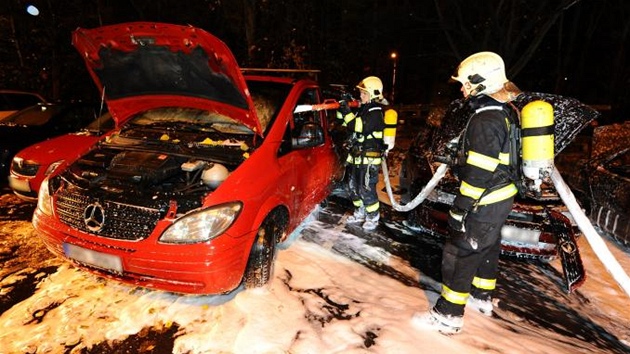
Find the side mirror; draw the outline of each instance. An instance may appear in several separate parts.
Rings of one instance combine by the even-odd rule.
[[[318,146],[324,144],[324,131],[322,127],[316,123],[308,122],[303,125],[299,132],[298,136],[292,139],[292,144],[293,148],[308,148]]]

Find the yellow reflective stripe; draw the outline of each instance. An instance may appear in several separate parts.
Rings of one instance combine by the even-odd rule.
[[[499,156],[499,160],[501,164],[505,165],[509,165],[510,161],[510,154],[508,153],[500,153]]]
[[[466,293],[456,292],[452,290],[445,285],[442,286],[442,291],[441,296],[446,300],[452,303],[460,305],[465,305],[468,299],[470,293]]]
[[[359,208],[363,206],[362,200],[355,200],[354,199],[353,204],[356,208]]]
[[[496,279],[488,279],[480,278],[475,276],[473,280],[472,285],[480,289],[489,290],[494,290],[496,286]]]
[[[343,117],[344,122],[343,125],[345,126],[356,117],[355,116],[353,113],[349,113]]]
[[[369,151],[364,153],[365,157],[368,157],[377,158],[382,156],[383,155],[379,152],[378,152]]]
[[[512,182],[511,184],[492,192],[485,196],[479,201],[479,205],[486,205],[495,203],[509,198],[515,195],[518,191],[515,185]]]
[[[363,131],[363,120],[359,117],[358,116],[355,122],[354,132],[362,133]]]
[[[379,165],[383,162],[381,157],[377,158],[367,157],[360,157],[362,156],[357,157],[353,157],[349,155],[348,156],[345,162],[356,165],[363,164]]]
[[[478,200],[484,192],[486,190],[483,188],[479,188],[471,185],[464,181],[462,181],[461,185],[459,190],[462,195],[467,196],[473,199]]]
[[[379,206],[380,206],[378,201],[375,203],[365,207],[366,212],[371,213],[379,210]]]
[[[469,153],[466,162],[470,165],[475,166],[488,171],[493,172],[495,171],[497,166],[500,162],[498,159],[481,154],[474,151],[469,151]]]

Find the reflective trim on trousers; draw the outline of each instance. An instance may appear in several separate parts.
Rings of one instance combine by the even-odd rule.
[[[480,289],[487,290],[494,290],[496,286],[496,279],[486,279],[480,278],[475,276],[473,280],[472,285]]]
[[[454,291],[449,288],[445,285],[443,283],[442,287],[442,291],[441,296],[446,300],[454,304],[461,305],[465,305],[468,299],[469,295],[469,293],[463,293]]]
[[[479,202],[479,205],[486,205],[496,203],[510,198],[518,193],[516,186],[512,182],[506,186],[492,192],[483,197]]]

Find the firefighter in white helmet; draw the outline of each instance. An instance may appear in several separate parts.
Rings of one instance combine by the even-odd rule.
[[[496,284],[501,237],[501,229],[512,207],[517,190],[514,182],[516,177],[510,162],[510,140],[509,123],[518,120],[518,113],[510,103],[521,92],[506,77],[503,58],[492,52],[481,52],[472,55],[462,61],[452,79],[462,84],[461,90],[472,112],[467,125],[459,139],[459,159],[452,168],[461,182],[448,216],[449,236],[443,249],[442,268],[442,288],[441,295],[437,302],[428,312],[415,314],[411,322],[419,328],[428,328],[451,334],[460,332],[463,325],[464,310],[466,305],[488,316],[493,315],[492,294]]]
[[[379,169],[386,149],[383,139],[385,126],[382,106],[378,102],[383,99],[383,85],[380,79],[374,76],[364,78],[356,87],[360,90],[360,106],[356,114],[352,112],[345,101],[341,100],[337,117],[343,120],[342,125],[347,127],[350,137],[350,150],[346,161],[348,165],[348,192],[355,209],[353,214],[346,219],[348,223],[362,223],[362,228],[366,230],[372,230],[377,227],[380,216],[380,206],[377,194],[376,185],[378,181]]]

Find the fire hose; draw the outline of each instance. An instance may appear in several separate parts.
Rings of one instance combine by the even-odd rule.
[[[559,195],[575,220],[579,228],[585,236],[594,251],[607,270],[613,277],[620,287],[630,296],[630,279],[616,259],[612,254],[601,237],[594,228],[576,200],[574,195],[564,180],[555,166],[551,174],[551,179]]]
[[[385,185],[388,196],[392,204],[393,209],[400,212],[406,212],[411,210],[420,205],[433,190],[444,176],[448,169],[448,165],[443,163],[438,166],[433,176],[414,199],[408,203],[404,205],[397,203],[394,198],[389,178],[389,174],[387,166],[386,159],[383,159],[382,164]]]

